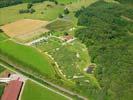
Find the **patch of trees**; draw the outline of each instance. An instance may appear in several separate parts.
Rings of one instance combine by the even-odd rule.
[[[0,0],[0,8],[7,7],[13,5],[14,5],[22,3],[37,3],[45,1],[51,1],[56,3],[54,4],[58,4],[58,2],[54,0]],[[25,10],[25,12],[26,12],[26,11]]]
[[[121,16],[126,16],[126,12],[130,15],[127,11],[133,9],[133,7],[127,8],[124,5],[112,3],[108,3],[103,1],[99,1],[86,8],[82,7],[79,11],[77,11],[75,16],[78,17],[78,25],[83,26],[85,27],[79,29],[75,32],[75,36],[81,40],[87,47],[89,51],[89,53],[91,57],[91,61],[92,63],[96,63],[97,65],[96,69],[94,73],[101,87],[101,91],[94,89],[87,89],[94,92],[92,94],[94,98],[95,96],[95,100],[131,100],[132,98],[132,92],[133,88],[132,86],[133,82],[132,80],[133,72],[132,74],[133,69],[133,65],[132,61],[133,57],[133,44],[132,46],[133,40],[133,35],[129,34],[128,32],[133,30],[133,22],[122,18]]]
[[[22,0],[0,0],[0,8],[9,6],[19,4],[23,2]]]
[[[20,9],[19,12],[20,14],[27,13],[31,13],[31,14],[35,12],[35,9],[32,8],[33,4],[32,3],[28,3],[27,5],[27,9]]]
[[[23,0],[24,2],[33,3],[37,3],[45,1],[56,1],[54,0]]]

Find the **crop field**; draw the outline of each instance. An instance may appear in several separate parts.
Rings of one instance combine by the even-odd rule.
[[[35,13],[29,14],[31,13],[27,13],[21,14],[19,12],[20,9],[26,9],[27,7],[27,3],[17,5],[3,8],[0,9],[0,25],[2,25],[16,21],[22,19],[36,19],[40,20],[49,21],[56,19],[60,13],[62,13],[64,9],[64,6],[58,5],[56,5],[52,2],[44,2],[42,3],[38,3],[34,4],[33,8],[35,9]],[[51,5],[49,8],[48,5]]]
[[[72,28],[73,26],[74,28],[74,25],[71,20],[68,20],[58,19],[53,22],[48,24],[46,27],[47,28],[50,30],[59,31],[66,31]]]
[[[35,84],[34,82],[28,80],[26,83],[22,96],[21,100],[66,100],[68,99],[64,97],[49,90],[48,89],[38,85],[39,84]]]
[[[49,30],[44,27],[48,24],[48,21],[35,20],[29,19],[21,19],[23,20],[19,20],[15,22],[8,24],[5,25],[0,28],[8,35],[8,36],[13,37],[20,39],[25,40],[38,35],[44,32],[48,32]]]
[[[35,46],[44,52],[47,52],[52,55],[57,63],[59,64],[60,68],[67,77],[71,78],[75,75],[76,75],[81,72],[83,72],[83,69],[89,65],[90,63],[88,52],[85,46],[79,42],[75,40],[74,42],[69,44],[63,45],[62,46],[63,42],[61,40],[54,38],[49,39],[48,41],[36,44]]]
[[[40,73],[40,74],[45,76],[46,75],[50,77],[53,77],[54,75],[54,70],[51,64],[51,60],[45,55],[43,55],[40,53],[35,49],[31,47],[26,46],[18,44],[15,44],[17,43],[11,41],[11,40],[8,41],[0,43],[0,54],[4,55],[6,57],[12,61],[13,62],[17,63],[18,65],[22,65],[21,67],[25,69],[30,69],[35,72]]]

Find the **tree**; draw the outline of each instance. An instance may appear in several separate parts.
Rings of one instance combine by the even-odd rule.
[[[32,3],[28,3],[27,5],[27,9],[29,9],[34,5]]]
[[[57,6],[58,4],[58,2],[56,1],[54,1]]]
[[[31,13],[31,14],[35,12],[35,9],[31,8],[30,10],[29,8],[29,13]]]
[[[58,16],[59,18],[63,18],[64,17],[63,14],[59,14]]]
[[[64,34],[65,36],[70,35],[66,32],[64,32]]]
[[[69,14],[70,13],[68,8],[65,8],[64,10],[64,14]]]

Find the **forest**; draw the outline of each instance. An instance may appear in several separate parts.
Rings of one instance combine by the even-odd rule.
[[[78,19],[78,25],[83,27],[77,30],[75,34],[75,36],[79,39],[87,46],[89,54],[90,54],[91,58],[91,62],[96,64],[97,65],[96,69],[94,73],[101,87],[101,89],[98,94],[97,96],[98,100],[131,100],[133,97],[132,92],[133,94],[133,82],[132,78],[133,74],[133,61],[132,63],[133,55],[133,13],[133,6],[127,6],[127,4],[132,5],[133,1],[131,0],[116,0],[121,3],[108,3],[102,0],[99,1],[86,8],[84,7],[77,11],[75,15]],[[128,3],[123,3],[123,2],[127,2]]]
[[[9,6],[18,4],[23,3],[36,3],[46,1],[55,1],[53,0],[0,0],[0,8],[7,7]]]

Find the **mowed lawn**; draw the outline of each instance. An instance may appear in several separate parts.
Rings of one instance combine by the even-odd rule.
[[[25,67],[25,69],[29,69],[30,71],[30,69],[41,74],[41,75],[54,76],[54,69],[52,68],[51,61],[47,56],[43,54],[43,55],[40,53],[35,49],[31,47],[26,46],[18,44],[17,44],[14,42],[10,40],[3,42],[0,43],[0,54],[1,54],[5,56],[9,58],[8,59],[15,63],[17,63],[19,65],[23,66],[23,70]]]
[[[23,14],[19,14],[19,10],[22,9],[27,9],[27,3],[17,5],[3,8],[0,8],[0,25],[6,24],[12,22],[22,19],[33,19],[46,20],[48,21],[56,19],[60,13],[63,13],[64,7],[65,6],[57,5],[56,5],[52,2],[51,2],[45,1],[47,2],[39,3],[34,4],[33,8],[37,11],[36,12],[32,14],[28,13]],[[48,5],[51,5],[49,8]]]
[[[26,83],[26,85],[25,85],[21,100],[68,100],[68,99],[56,93],[55,93],[48,89],[38,85],[39,84],[37,84],[33,82],[28,80]]]

